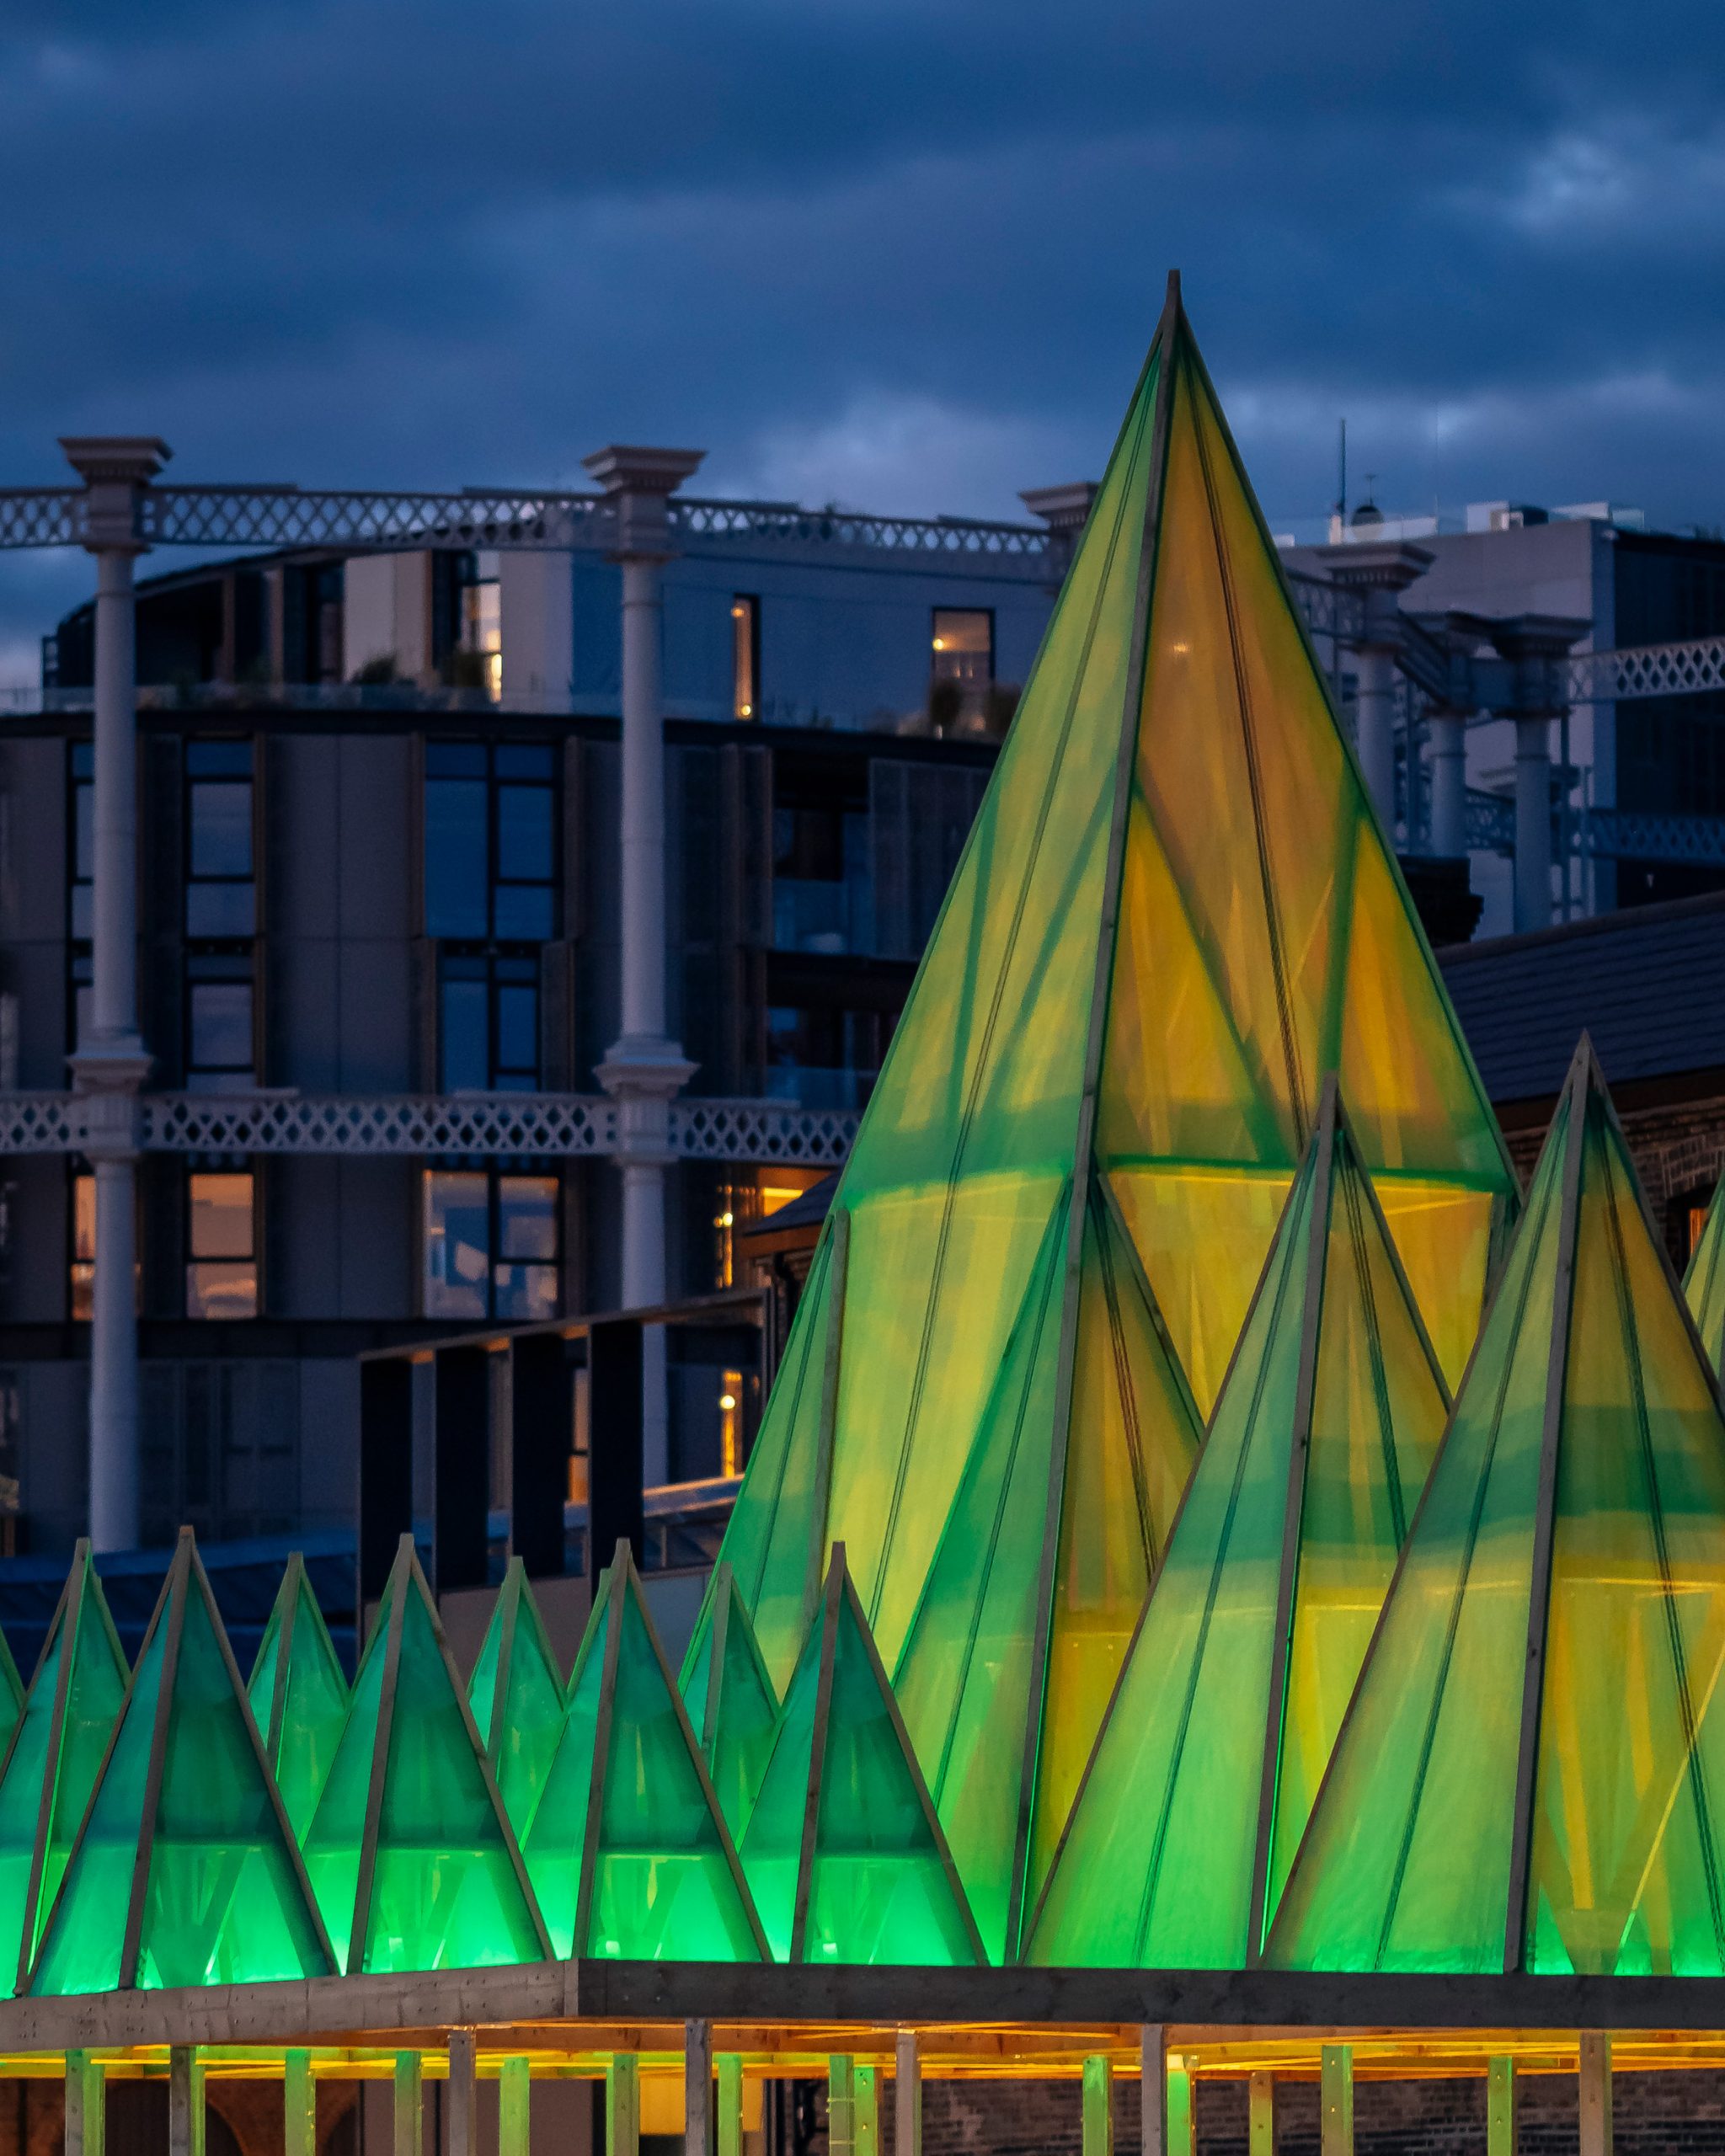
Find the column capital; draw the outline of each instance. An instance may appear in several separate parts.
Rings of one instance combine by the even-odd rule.
[[[139,536],[137,514],[140,495],[173,455],[165,440],[153,436],[75,436],[58,438],[60,447],[85,485],[83,546],[91,552],[142,552],[148,543]]]
[[[679,1043],[662,1038],[636,1035],[620,1038],[595,1070],[601,1086],[618,1104],[616,1158],[621,1165],[669,1166],[676,1157],[670,1145],[669,1105],[700,1066],[686,1059]]]
[[[670,543],[667,504],[670,497],[704,462],[704,451],[609,445],[582,460],[612,506],[617,520],[617,540],[614,556],[622,561],[667,559],[676,550]]]
[[[1568,659],[1573,646],[1592,632],[1593,623],[1587,619],[1532,613],[1491,621],[1487,632],[1496,651],[1514,670],[1514,702],[1512,715],[1538,719],[1559,716],[1569,708]]]

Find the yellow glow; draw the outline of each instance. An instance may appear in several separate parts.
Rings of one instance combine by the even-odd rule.
[[[932,639],[932,647],[934,650],[938,651],[945,650],[946,645],[946,641],[943,638],[937,636]]]
[[[735,1396],[729,1391],[721,1395],[718,1404],[723,1410],[729,1412],[734,1410],[736,1405]]]
[[[721,1227],[729,1228],[734,1225],[734,1217],[733,1213],[728,1210],[719,1216],[718,1224]]]
[[[745,609],[742,605],[734,603],[730,611],[733,620],[742,620],[745,615]]]
[[[747,718],[752,716],[752,706],[748,703],[742,703],[738,706],[738,717]]]

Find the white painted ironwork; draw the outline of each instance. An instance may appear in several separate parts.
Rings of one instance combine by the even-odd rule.
[[[836,1165],[846,1159],[862,1118],[857,1111],[806,1108],[783,1102],[689,1099],[671,1103],[670,1139],[680,1156],[777,1164]]]
[[[304,489],[295,487],[155,487],[145,494],[140,510],[140,536],[148,543],[225,547],[463,547],[545,549],[569,547],[579,525],[611,522],[603,499],[594,494],[469,491],[447,493]]]
[[[602,1096],[542,1093],[458,1094],[449,1096],[318,1096],[264,1091],[225,1094],[145,1093],[137,1099],[139,1148],[152,1151],[248,1154],[367,1154],[414,1157],[610,1157],[617,1150],[617,1103]],[[768,1165],[838,1165],[846,1157],[861,1118],[857,1112],[809,1108],[777,1102],[696,1099],[671,1104],[669,1144],[676,1156]],[[83,1151],[92,1135],[93,1097],[56,1091],[0,1093],[0,1154],[61,1154]]]
[[[1050,556],[1050,534],[1045,527],[951,517],[919,518],[876,515],[830,508],[812,510],[793,504],[702,499],[676,496],[668,504],[670,529],[686,536],[740,536],[753,541],[844,545],[870,548],[947,554],[980,554],[1028,558],[1040,564]]]
[[[29,548],[66,546],[78,543],[82,536],[84,492],[82,488],[0,489],[0,548]]]
[[[1572,704],[1611,699],[1620,701],[1658,696],[1691,695],[1725,691],[1725,637],[1713,637],[1575,655],[1569,662],[1569,699]]]

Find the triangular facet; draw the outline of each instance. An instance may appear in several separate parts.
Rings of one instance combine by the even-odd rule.
[[[303,1840],[334,1758],[349,1708],[348,1686],[299,1552],[291,1553],[260,1645],[247,1694],[295,1836]]]
[[[770,1754],[779,1705],[728,1561],[718,1566],[688,1652],[681,1692],[734,1841],[743,1832]]]
[[[25,1689],[8,1643],[0,1633],[0,1758],[2,1758],[22,1716]]]
[[[524,1839],[561,1733],[565,1710],[563,1682],[521,1557],[510,1558],[468,1689],[468,1700],[507,1813],[519,1840]]]
[[[1725,1203],[1721,1201],[1725,1190],[1725,1175],[1722,1175],[1708,1208],[1702,1231],[1691,1253],[1684,1278],[1685,1294],[1698,1332],[1717,1374],[1725,1363]]]
[[[985,1958],[966,1898],[846,1568],[842,1545],[834,1551],[820,1611],[788,1688],[771,1759],[745,1836],[742,1860],[776,1958],[798,1962],[973,1965]]]
[[[347,1973],[489,1966],[537,1961],[550,1954],[516,1846],[409,1535],[404,1536],[355,1680],[348,1721],[304,1846],[306,1866],[335,1949]]]
[[[1519,1234],[1286,1890],[1268,1953],[1286,1967],[1725,1974],[1719,1806],[1725,1799],[1725,1726],[1716,1703],[1725,1665],[1725,1430],[1710,1369],[1639,1196],[1627,1150],[1585,1042],[1563,1093]]]
[[[0,1774],[0,1967],[22,1988],[125,1696],[128,1672],[86,1541],[80,1540]]]
[[[1201,1407],[1213,1401],[1274,1225],[1263,1178],[1290,1180],[1315,1124],[1322,1074],[1336,1070],[1373,1177],[1408,1185],[1408,1203],[1384,1205],[1450,1382],[1455,1382],[1478,1324],[1494,1214],[1513,1204],[1514,1182],[1490,1110],[1393,859],[1332,716],[1327,690],[1206,375],[1183,321],[1175,347],[1163,490],[1098,1117],[1097,1150],[1133,1230]]]
[[[1252,1957],[1265,1905],[1271,1907],[1359,1666],[1449,1405],[1440,1375],[1332,1086],[1285,1210],[1201,1454],[1060,1853],[1028,1951],[1037,1962],[1164,1967],[1239,1967]]]
[[[766,1960],[768,1953],[725,1822],[650,1619],[627,1543],[619,1545],[572,1673],[569,1715],[525,1845],[526,1861],[556,1951],[562,1956],[718,1961]]]
[[[335,1967],[190,1529],[184,1530],[97,1785],[47,1924],[29,1988],[38,1996],[283,1980],[334,1974]]]

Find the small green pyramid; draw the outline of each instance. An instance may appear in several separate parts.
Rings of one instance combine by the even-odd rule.
[[[981,1965],[987,1957],[838,1543],[835,1545],[819,1615],[791,1677],[772,1756],[743,1840],[743,1865],[777,1959],[793,1961],[951,1966]]]
[[[681,1692],[732,1837],[741,1838],[770,1754],[779,1703],[765,1666],[729,1561],[720,1562],[685,1662]]]
[[[1702,1231],[1692,1251],[1684,1277],[1684,1291],[1700,1337],[1717,1374],[1725,1362],[1725,1176],[1721,1177],[1708,1209]]]
[[[1725,1722],[1712,1710],[1725,1665],[1725,1426],[1713,1375],[1638,1183],[1591,1049],[1584,1039],[1572,1066],[1512,1249],[1270,1934],[1265,1959],[1286,1969],[1555,1974],[1725,1976]]]
[[[350,1973],[494,1966],[546,1959],[550,1952],[512,1833],[411,1542],[404,1534],[355,1683],[349,1718],[303,1847],[307,1873],[344,1970]]]
[[[510,1558],[468,1687],[468,1703],[517,1839],[525,1838],[560,1737],[566,1708],[563,1684],[521,1557]]]
[[[126,1691],[127,1669],[86,1540],[80,1540],[0,1773],[0,1964],[22,1988]]]
[[[291,1554],[262,1640],[248,1689],[248,1700],[264,1741],[265,1752],[295,1834],[303,1840],[334,1758],[348,1711],[348,1687],[299,1552]]]
[[[1151,1593],[1038,1916],[1027,1958],[1041,1964],[1233,1969],[1254,1960],[1364,1656],[1449,1409],[1448,1394],[1331,1078],[1322,1090],[1317,1126],[1288,1201],[1155,1587]]]
[[[335,1967],[190,1529],[183,1531],[119,1721],[45,1929],[29,1988],[45,1996],[221,1983],[247,1983],[330,1975]]]
[[[569,1716],[525,1844],[526,1863],[558,1953],[563,1956],[706,1961],[760,1961],[770,1958],[729,1833],[653,1625],[628,1545],[621,1542],[603,1580],[571,1678]]]

